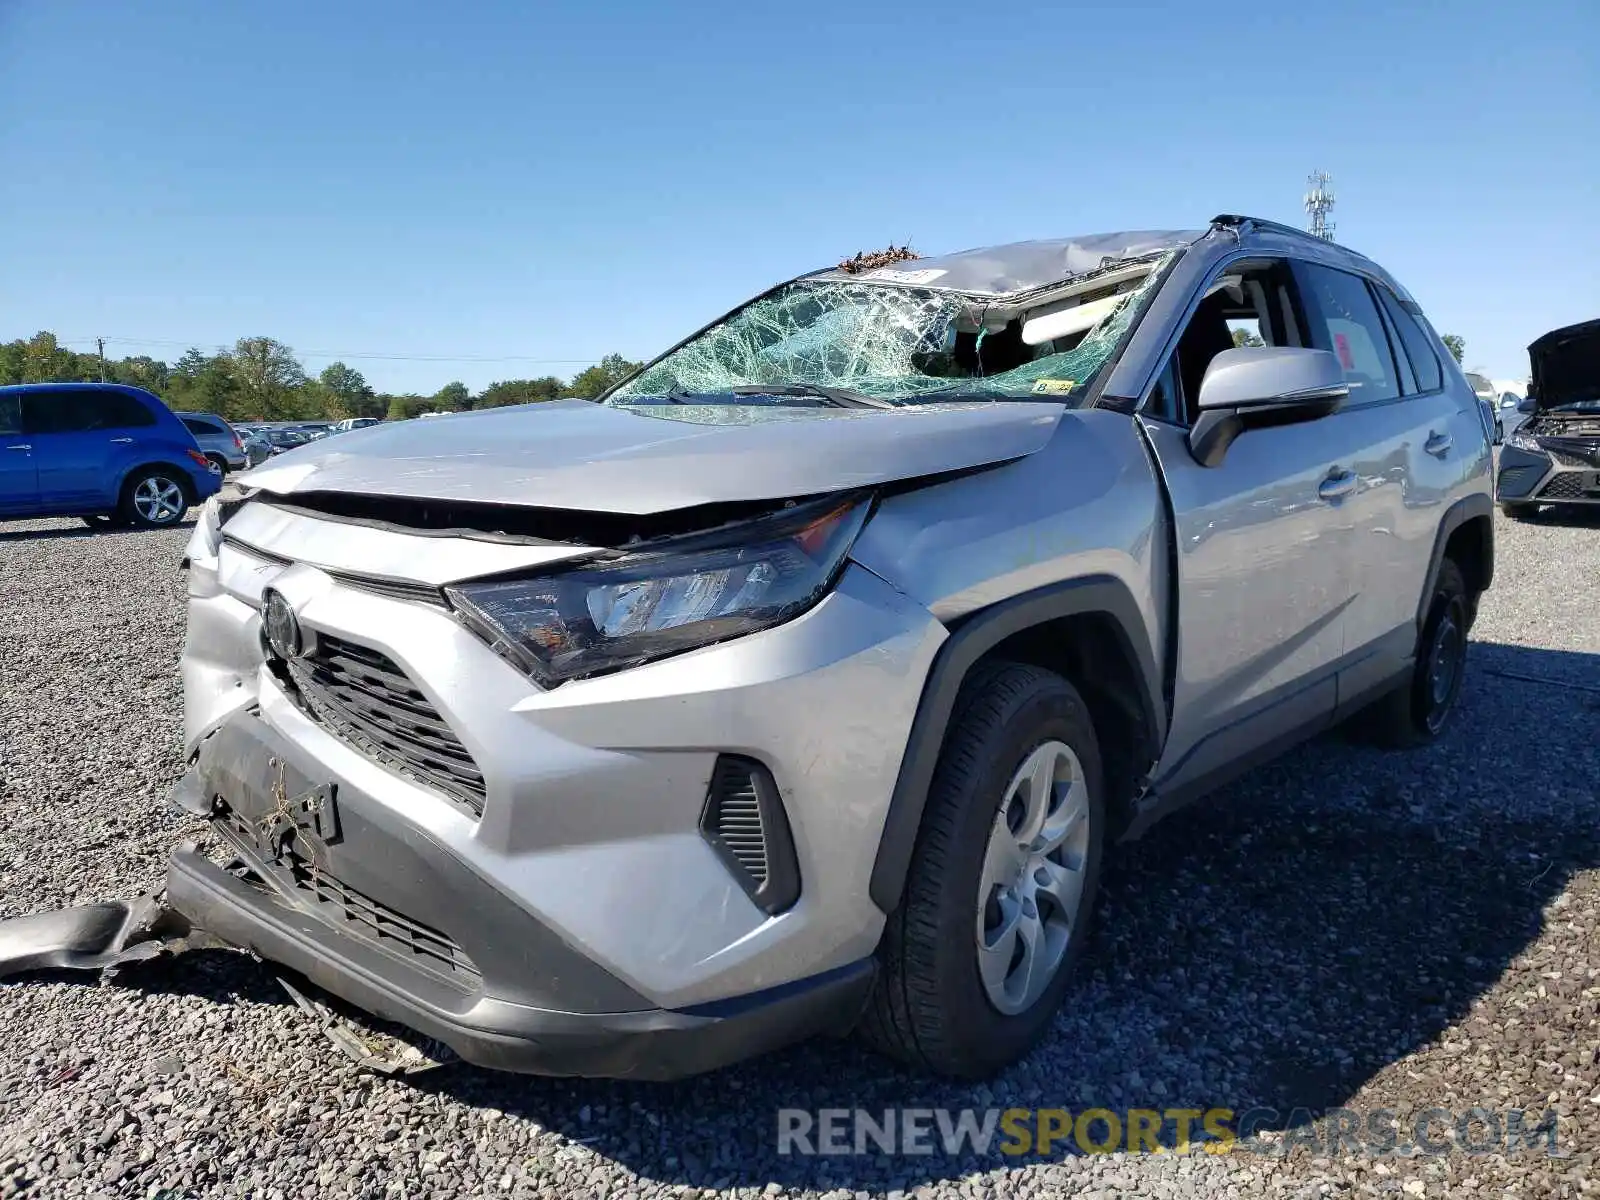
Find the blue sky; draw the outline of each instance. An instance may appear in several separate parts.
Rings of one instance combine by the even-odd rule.
[[[342,355],[381,389],[431,392],[446,382],[570,373],[610,351],[643,358],[773,281],[893,239],[929,253],[1036,236],[1200,224],[1219,211],[1242,211],[1299,224],[1305,177],[1315,167],[1334,174],[1338,238],[1390,267],[1442,329],[1465,336],[1468,366],[1524,377],[1528,341],[1553,326],[1600,315],[1600,4],[1593,0],[1465,0],[1450,6],[1366,2],[1266,5],[873,3],[430,3],[0,0],[0,341],[48,328],[81,347],[105,335],[110,353],[167,357],[261,333],[287,341],[314,372]]]

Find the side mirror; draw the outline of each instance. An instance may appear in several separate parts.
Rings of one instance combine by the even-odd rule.
[[[1529,395],[1516,404],[1516,408],[1519,413],[1528,414],[1532,414],[1537,410],[1538,404],[1537,399]]]
[[[1311,421],[1334,413],[1348,395],[1349,387],[1338,359],[1329,351],[1284,347],[1240,347],[1217,353],[1205,372],[1198,399],[1199,415],[1189,435],[1190,450],[1201,466],[1219,466],[1230,444],[1246,430]]]

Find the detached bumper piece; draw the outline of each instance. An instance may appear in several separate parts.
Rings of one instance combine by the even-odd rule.
[[[192,930],[187,920],[147,895],[134,900],[99,903],[0,921],[0,977],[44,970],[73,970],[112,971],[123,964],[154,958],[165,953],[178,953],[199,944],[215,944]]]
[[[252,713],[242,711],[201,742],[198,760],[171,800],[190,813],[204,812],[237,857],[226,868],[183,846],[169,860],[167,898],[193,925],[283,968],[351,1006],[438,1043],[469,1064],[541,1075],[671,1079],[702,1073],[817,1034],[845,1031],[860,1013],[872,982],[870,959],[765,991],[683,1009],[657,1008],[551,930],[402,816],[321,767]],[[358,1024],[342,1040],[331,1028],[338,1015],[301,994],[295,997],[354,1058],[368,1052]],[[376,1070],[411,1070],[445,1059],[425,1044],[417,1055],[368,1053]]]

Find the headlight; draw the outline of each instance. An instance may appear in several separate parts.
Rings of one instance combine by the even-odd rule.
[[[587,564],[539,577],[480,581],[446,588],[448,599],[466,625],[501,655],[544,686],[646,662],[783,623],[814,605],[833,583],[869,509],[865,498],[816,501],[711,534],[668,539],[608,561]]]
[[[1535,437],[1520,428],[1507,432],[1504,438],[1504,444],[1518,449],[1535,453],[1543,453],[1543,449]]]

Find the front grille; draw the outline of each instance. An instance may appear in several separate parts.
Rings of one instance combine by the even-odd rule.
[[[304,711],[367,757],[410,780],[440,792],[469,809],[475,816],[482,815],[486,790],[483,776],[471,755],[434,706],[391,659],[375,649],[320,633],[312,656],[287,662],[293,692]]]
[[[1555,448],[1547,444],[1543,447],[1549,455],[1561,466],[1582,468],[1600,466],[1600,454],[1596,454],[1592,458]]]
[[[301,850],[295,836],[287,836],[279,843],[274,857],[268,861],[256,860],[277,883],[315,903],[329,923],[342,926],[344,931],[372,942],[388,952],[467,988],[476,988],[483,976],[472,960],[448,935],[406,916],[338,880]],[[226,824],[236,845],[250,850],[253,859],[259,852],[254,834],[236,811],[219,801],[218,816]]]
[[[1555,501],[1562,500],[1579,500],[1596,498],[1594,493],[1585,492],[1582,486],[1583,474],[1575,472],[1557,473],[1544,487],[1539,494],[1539,499]]]

